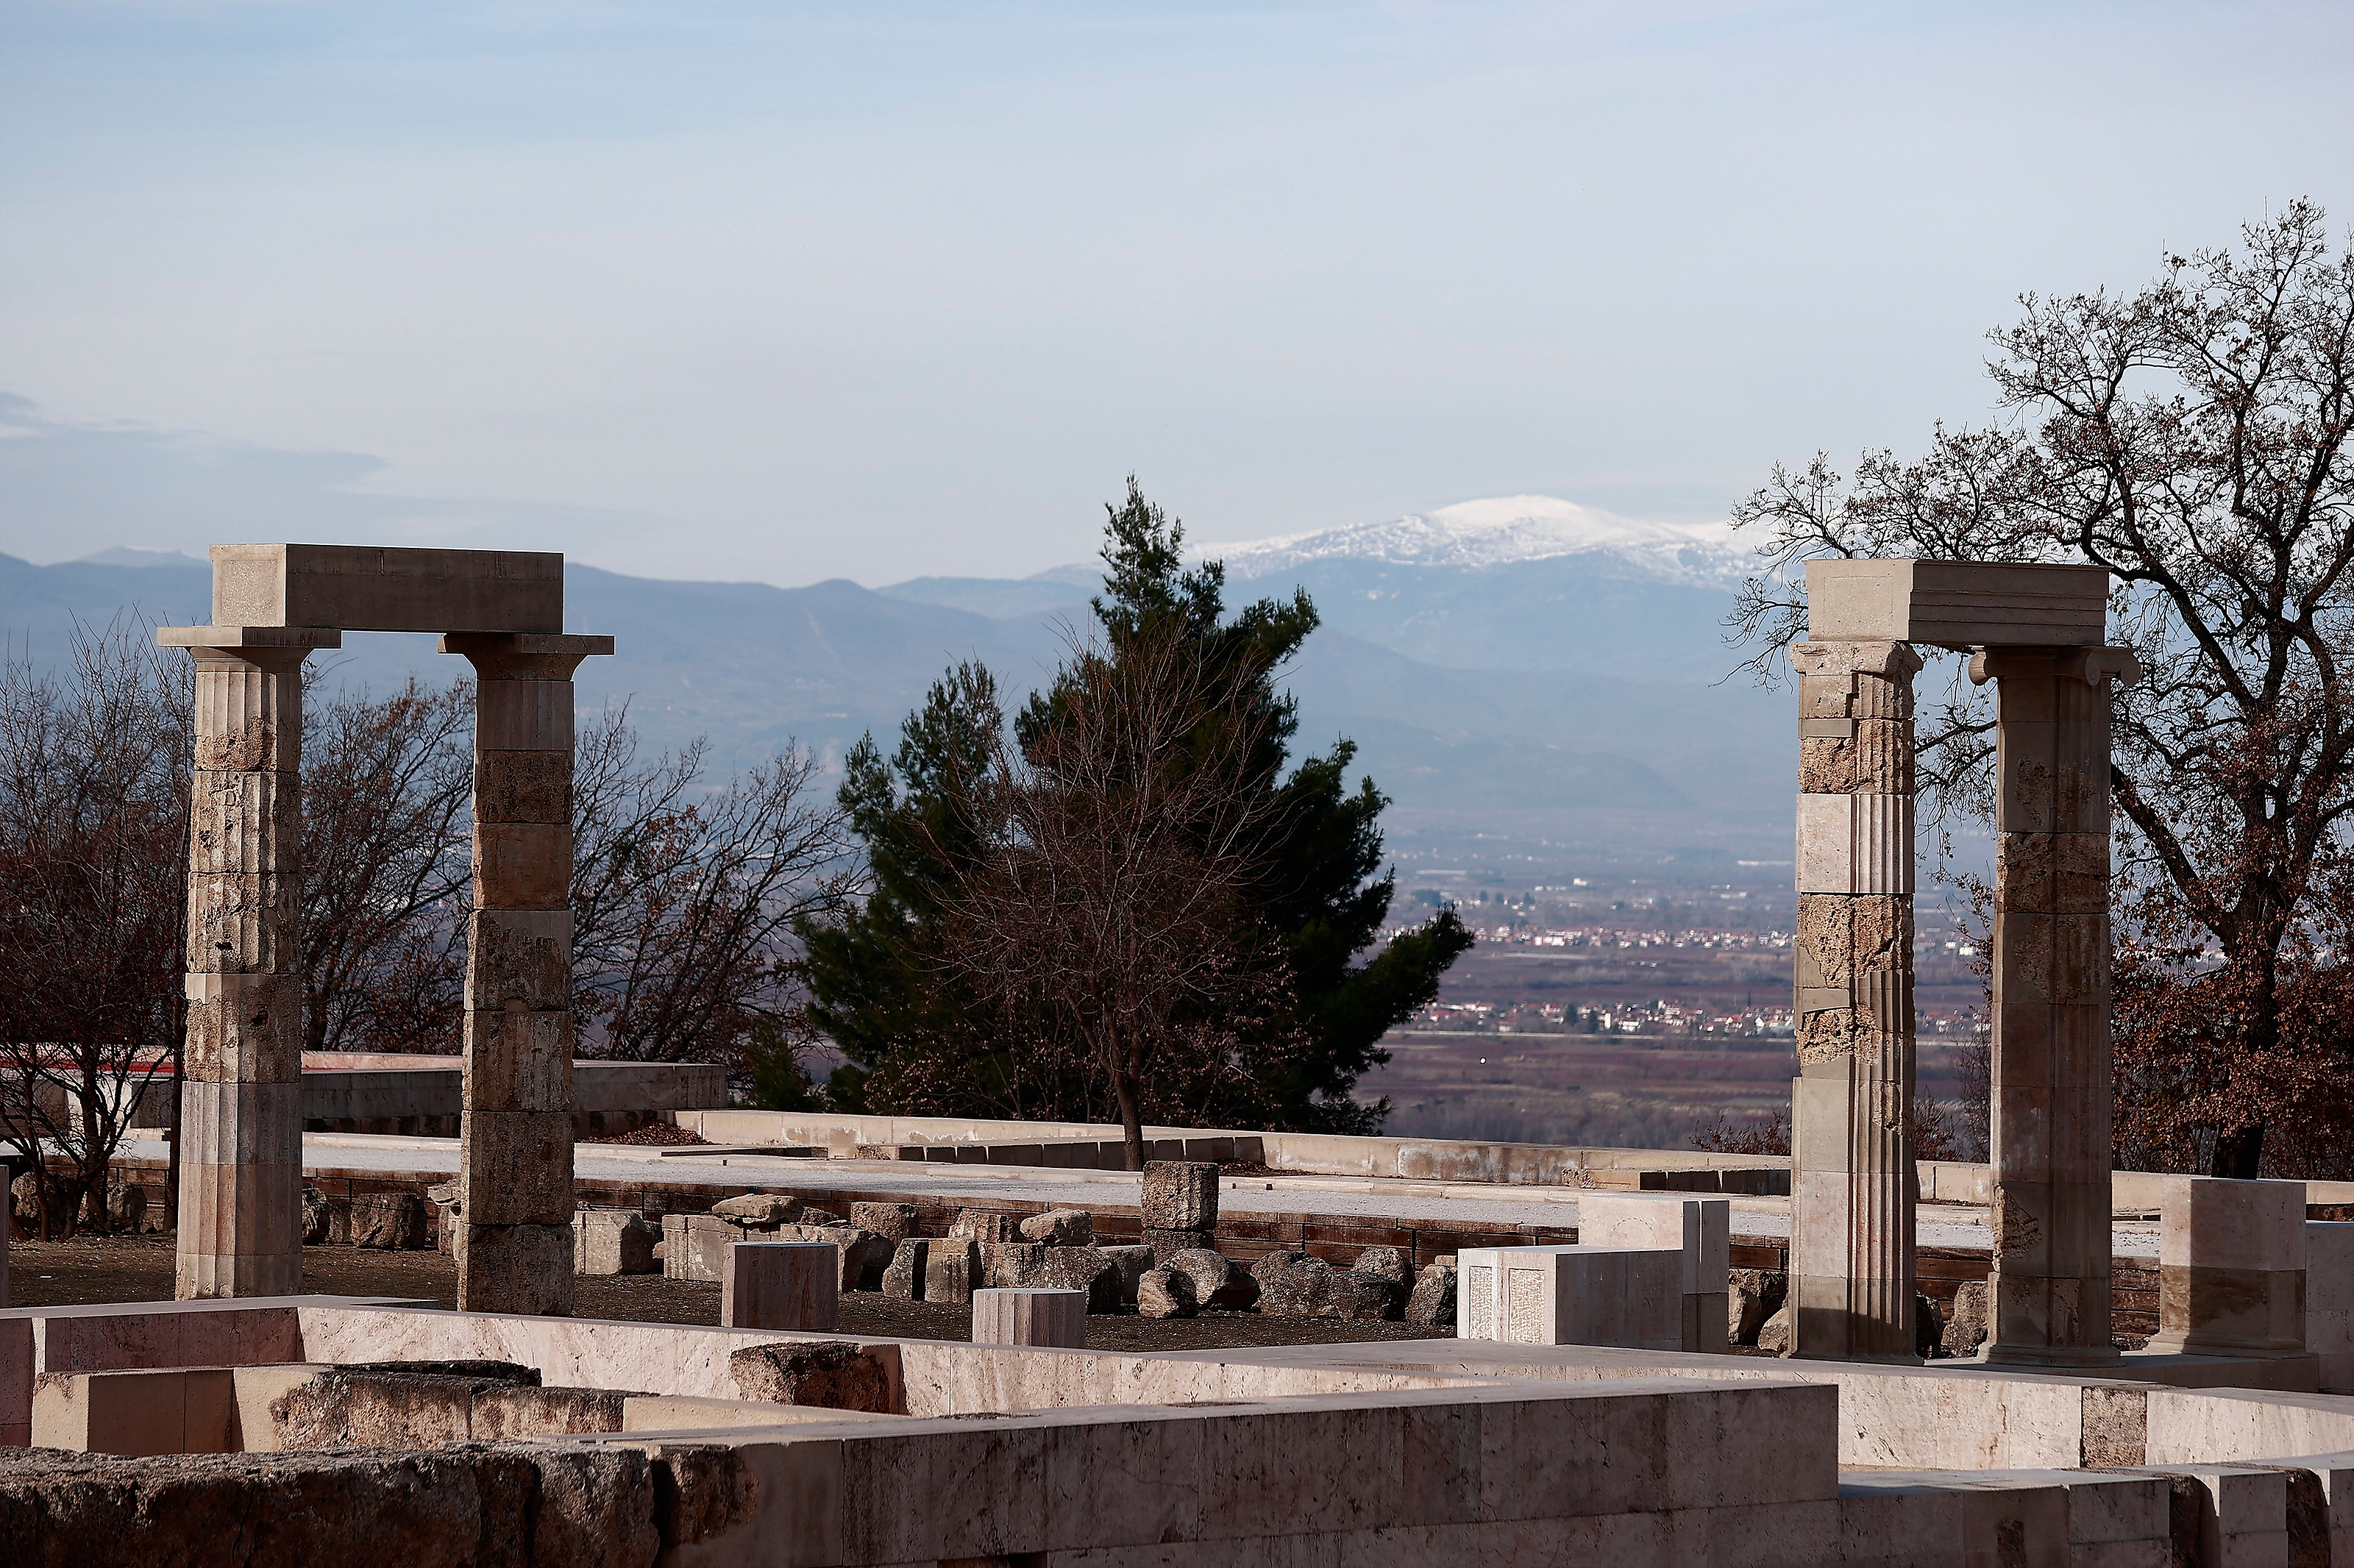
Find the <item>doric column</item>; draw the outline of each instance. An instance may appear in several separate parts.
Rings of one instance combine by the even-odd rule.
[[[175,1294],[181,1298],[295,1295],[302,1281],[302,974],[300,965],[300,788],[302,664],[310,650],[340,645],[336,632],[295,628],[162,628],[160,642],[187,648],[195,662],[194,756],[186,974],[187,1012],[177,1136],[181,1156]]]
[[[1972,661],[1972,680],[1998,683],[1998,846],[1994,925],[1990,1140],[1993,1262],[1988,1362],[2065,1368],[2118,1359],[2111,1335],[2110,681],[2139,675],[2131,654],[2119,649],[1988,648]]]
[[[1799,1074],[1793,1085],[1792,1278],[1797,1356],[1840,1359],[1911,1359],[1914,1354],[1914,1171],[1908,1135],[1915,1075],[1913,995],[1914,767],[1913,678],[1922,661],[1906,642],[1828,641],[1796,643],[1789,652],[1800,688],[1800,793],[1797,797],[1796,1003]]]
[[[446,634],[441,649],[469,657],[478,679],[473,800],[473,909],[469,928],[457,1255],[460,1309],[567,1315],[573,1300],[572,917],[568,902],[572,864],[573,673],[584,656],[612,652],[611,638],[517,633]]]

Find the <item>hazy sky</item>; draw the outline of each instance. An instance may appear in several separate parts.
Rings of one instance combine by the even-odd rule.
[[[1776,459],[1917,442],[1932,419],[1983,417],[1982,337],[2022,291],[2139,284],[2167,249],[2217,244],[2285,198],[2309,194],[2354,222],[2354,5],[1431,5],[7,4],[0,36],[0,550],[47,562],[117,543],[199,550],[210,539],[287,538],[528,546],[651,576],[885,582],[925,573],[1019,575],[1091,554],[1105,499],[1131,468],[1204,539],[1243,539],[1530,491],[1658,518],[1717,515]]]

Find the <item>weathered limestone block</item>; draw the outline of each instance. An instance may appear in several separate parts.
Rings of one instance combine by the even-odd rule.
[[[931,1241],[925,1255],[923,1299],[950,1304],[969,1302],[976,1289],[984,1286],[985,1278],[979,1245],[968,1237]]]
[[[1456,1269],[1439,1263],[1424,1266],[1417,1276],[1405,1309],[1405,1321],[1427,1326],[1453,1328],[1457,1319],[1458,1277]]]
[[[917,1216],[914,1204],[897,1202],[853,1202],[849,1218],[852,1224],[885,1238],[895,1244],[913,1234]]]
[[[725,1247],[741,1237],[742,1232],[724,1220],[708,1214],[669,1213],[662,1216],[662,1261],[664,1278],[716,1283],[721,1278]]]
[[[985,1284],[991,1288],[1023,1288],[1044,1287],[1051,1284],[1046,1266],[1047,1247],[1042,1243],[1017,1242],[1003,1243],[976,1243],[981,1253]]]
[[[898,1243],[884,1277],[883,1293],[888,1298],[906,1300],[923,1300],[929,1242],[922,1238],[909,1238]]]
[[[1086,1346],[1086,1298],[1078,1292],[1057,1289],[1012,1289],[988,1288],[974,1292],[971,1342],[978,1344],[1003,1344],[1078,1349]]]
[[[188,1008],[183,1069],[189,1081],[296,1082],[301,1073],[301,986],[295,976],[285,974],[205,974],[185,977]]]
[[[587,1276],[604,1277],[653,1273],[661,1266],[653,1255],[660,1234],[636,1210],[579,1210],[574,1214],[575,1273]]]
[[[1988,1335],[1988,1285],[1986,1281],[1967,1281],[1958,1286],[1941,1327],[1940,1345],[1945,1356],[1957,1358],[1976,1355]]]
[[[546,1387],[510,1384],[476,1391],[471,1406],[471,1436],[473,1441],[510,1440],[580,1434],[622,1431],[625,1400],[639,1396],[628,1391],[576,1387]]]
[[[1258,1293],[1257,1282],[1231,1261],[1208,1249],[1194,1249],[1172,1255],[1161,1266],[1167,1271],[1188,1278],[1193,1297],[1198,1307],[1238,1311],[1256,1302]]]
[[[1409,1287],[1414,1277],[1407,1256],[1401,1249],[1386,1246],[1374,1246],[1364,1249],[1351,1266],[1355,1272],[1390,1282],[1402,1291]]]
[[[562,751],[493,751],[477,754],[474,761],[473,797],[476,807],[488,820],[503,822],[571,823],[574,758]]]
[[[472,1435],[472,1404],[478,1393],[514,1386],[504,1377],[334,1367],[276,1397],[270,1405],[278,1446],[284,1451],[353,1446],[401,1448],[429,1447],[469,1441]]]
[[[1248,1271],[1263,1288],[1274,1276],[1308,1258],[1309,1254],[1285,1249],[1277,1249],[1265,1254],[1249,1265]]]
[[[1123,1304],[1119,1267],[1103,1250],[1090,1245],[1046,1246],[1044,1255],[1047,1282],[1056,1287],[1085,1291],[1090,1314],[1118,1313]]]
[[[348,1201],[331,1200],[307,1186],[302,1192],[303,1216],[303,1238],[305,1245],[348,1245],[350,1234]]]
[[[1099,1250],[1113,1262],[1119,1273],[1123,1303],[1133,1304],[1140,1277],[1158,1263],[1150,1245],[1129,1245],[1101,1246]]]
[[[419,1250],[431,1245],[424,1199],[413,1192],[355,1195],[351,1201],[351,1234],[354,1245],[380,1250]]]
[[[192,874],[190,880],[187,943],[188,973],[290,973],[297,960],[300,880],[290,869],[258,874]]]
[[[536,1315],[569,1316],[573,1304],[572,1235],[568,1220],[561,1224],[461,1224],[453,1253],[465,1278],[470,1277],[498,1295],[486,1298],[503,1303],[502,1310]]]
[[[1728,1270],[1727,1335],[1729,1344],[1746,1347],[1758,1345],[1758,1335],[1767,1321],[1780,1309],[1787,1295],[1787,1276],[1782,1270],[1745,1269]]]
[[[771,1229],[783,1224],[800,1223],[807,1207],[803,1200],[787,1195],[754,1192],[716,1202],[709,1213],[746,1229]]]
[[[652,1563],[661,1550],[653,1462],[642,1451],[620,1447],[555,1448],[500,1446],[441,1451],[198,1455],[129,1460],[35,1452],[0,1465],[0,1531],[37,1517],[44,1523],[0,1542],[0,1553],[22,1568],[69,1568],[122,1562],[214,1568],[232,1565],[398,1563],[408,1568],[477,1568],[489,1563],[566,1563],[586,1568],[618,1568]]]
[[[1150,1161],[1142,1172],[1140,1207],[1144,1230],[1214,1231],[1218,1220],[1218,1168],[1214,1163],[1186,1161]]]
[[[728,1245],[724,1255],[720,1321],[722,1326],[832,1333],[838,1325],[841,1266],[839,1250],[821,1242],[738,1242]]]
[[[891,1414],[891,1371],[877,1357],[852,1344],[836,1341],[788,1341],[750,1347],[733,1352],[728,1368],[742,1399],[882,1414]]]
[[[573,1126],[569,1111],[488,1111],[468,1108],[461,1120],[461,1194],[464,1224],[469,1226],[569,1226],[576,1205],[572,1157]]]
[[[966,1236],[985,1245],[1016,1244],[1023,1240],[1020,1227],[1023,1216],[1013,1212],[967,1209],[960,1212],[949,1231],[950,1237]]]
[[[514,1006],[528,1012],[569,1012],[573,916],[568,910],[513,910],[477,908],[470,916],[464,1001],[469,1012],[495,1012]]]
[[[534,1011],[512,1006],[467,1016],[466,1038],[474,1044],[467,1055],[464,1076],[465,1105],[471,1114],[536,1113],[569,1118],[573,1097],[574,1018],[568,1011]]]
[[[1214,1232],[1205,1230],[1177,1230],[1149,1228],[1142,1232],[1141,1244],[1150,1247],[1158,1262],[1163,1262],[1179,1252],[1200,1249],[1215,1250]]]
[[[1759,1350],[1767,1353],[1786,1357],[1793,1354],[1795,1347],[1795,1322],[1797,1304],[1795,1298],[1786,1298],[1784,1304],[1772,1314],[1759,1329],[1755,1343]]]
[[[1140,1278],[1137,1304],[1139,1317],[1156,1319],[1193,1317],[1198,1310],[1199,1303],[1193,1282],[1187,1275],[1172,1268],[1163,1267],[1150,1270]]]
[[[1332,1319],[1349,1321],[1375,1321],[1394,1316],[1399,1309],[1398,1290],[1390,1281],[1349,1270],[1335,1269],[1320,1258],[1303,1257],[1287,1266],[1257,1275],[1261,1288],[1259,1312],[1269,1317]]]
[[[1073,1209],[1055,1209],[1023,1220],[1019,1228],[1023,1238],[1044,1243],[1052,1246],[1087,1246],[1092,1244],[1093,1228],[1091,1216],[1087,1211]]]

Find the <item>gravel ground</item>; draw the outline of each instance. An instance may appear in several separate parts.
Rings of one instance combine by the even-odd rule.
[[[168,1234],[78,1238],[52,1243],[16,1242],[9,1246],[8,1307],[26,1307],[171,1299],[174,1287],[174,1238]],[[1317,1319],[1266,1319],[1255,1313],[1210,1312],[1192,1319],[1147,1320],[1129,1314],[1089,1318],[1088,1340],[1096,1348],[1145,1351],[1451,1337],[1451,1330],[1402,1323],[1347,1323]],[[445,1308],[455,1307],[455,1261],[435,1251],[387,1252],[345,1246],[305,1247],[302,1289],[307,1293],[429,1300]],[[716,1325],[720,1294],[717,1285],[668,1280],[657,1276],[583,1277],[576,1281],[576,1312],[583,1318]],[[960,1340],[970,1338],[970,1312],[964,1308],[894,1299],[859,1291],[842,1301],[842,1331],[897,1338]]]

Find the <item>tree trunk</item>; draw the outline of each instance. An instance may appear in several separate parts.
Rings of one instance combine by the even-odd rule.
[[[2243,1180],[2258,1179],[2265,1127],[2259,1121],[2241,1128],[2227,1130],[2217,1135],[2207,1174],[2212,1177]]]
[[[1144,1166],[1144,1151],[1140,1107],[1134,1069],[1131,1065],[1122,1064],[1113,1069],[1113,1084],[1121,1118],[1125,1148],[1125,1169],[1140,1173]]]

